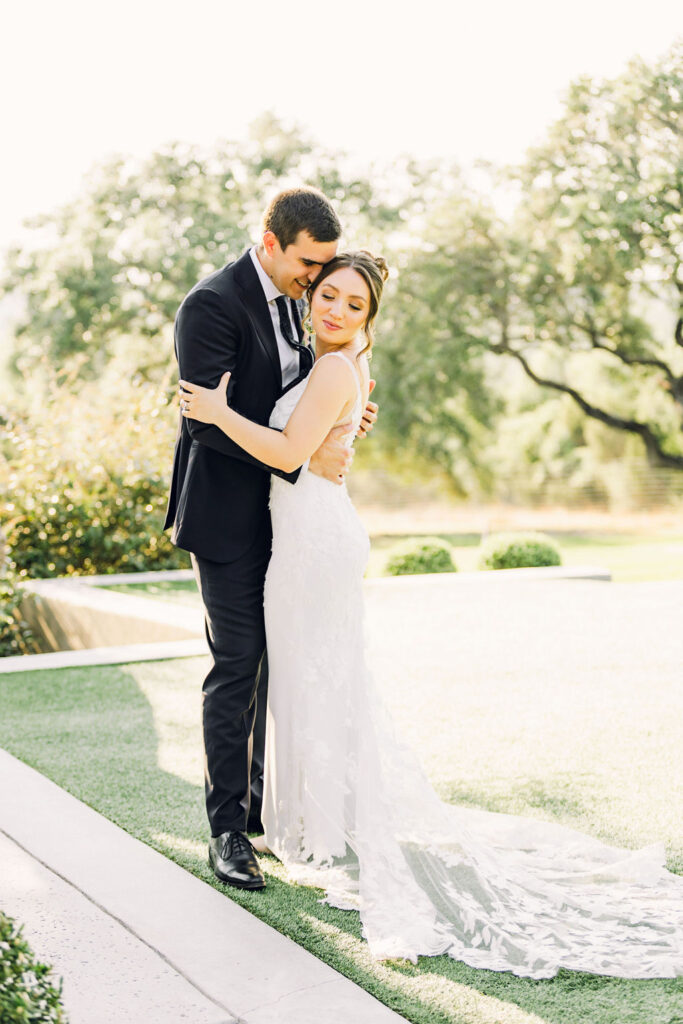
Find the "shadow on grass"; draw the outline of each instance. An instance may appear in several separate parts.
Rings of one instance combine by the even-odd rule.
[[[552,782],[543,779],[531,778],[519,779],[511,790],[509,777],[501,781],[500,789],[490,785],[476,788],[459,783],[442,783],[438,788],[441,798],[450,803],[456,803],[502,813],[517,814],[527,813],[530,808],[544,811],[544,817],[551,817],[563,823],[585,822],[587,817],[595,816],[596,800],[587,801],[568,791],[569,778],[555,776]]]
[[[592,835],[608,844],[630,848],[636,845],[647,845],[651,840],[644,836],[642,843],[635,843],[625,821],[621,829],[612,822],[608,828],[605,821],[611,802],[608,797],[598,791],[577,793],[575,782],[579,773],[569,774],[556,774],[550,779],[525,777],[517,779],[506,777],[500,780],[488,779],[485,786],[474,787],[457,782],[441,782],[435,787],[444,801],[501,813],[542,818]],[[668,837],[666,864],[667,870],[683,876],[683,838],[680,834]],[[583,774],[582,780],[591,779],[590,775]]]
[[[141,666],[74,669],[0,676],[0,745],[127,830],[304,947],[416,1024],[466,1024],[520,1021],[518,1008],[550,1024],[666,1024],[683,1014],[683,981],[626,981],[564,971],[552,980],[533,981],[508,974],[471,969],[447,957],[421,958],[417,966],[400,961],[376,963],[361,940],[358,914],[340,911],[320,903],[321,891],[286,883],[277,860],[265,856],[262,863],[269,877],[267,890],[259,894],[224,889],[206,865],[207,830],[201,777],[195,784],[159,767],[160,741],[155,711],[136,677],[152,678],[164,689],[164,674],[179,673],[160,662]],[[566,796],[559,802],[537,782],[536,803],[552,815],[581,814],[586,810]],[[456,790],[453,797],[483,808],[492,805],[485,792]],[[200,687],[201,669],[196,662],[184,662],[193,683]],[[200,741],[199,723],[185,745]]]

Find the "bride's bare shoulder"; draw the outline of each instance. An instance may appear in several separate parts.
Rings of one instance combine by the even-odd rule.
[[[354,372],[349,360],[339,353],[326,353],[316,359],[309,378],[311,382],[317,382],[319,386],[330,388],[331,387],[336,391],[351,392],[354,388],[352,376]],[[343,363],[347,363],[347,368],[344,368]]]
[[[312,372],[322,373],[323,372],[329,375],[349,377],[349,370],[353,374],[353,369],[350,358],[340,352],[328,352],[318,357],[314,364]],[[349,369],[344,369],[342,364],[346,364]]]

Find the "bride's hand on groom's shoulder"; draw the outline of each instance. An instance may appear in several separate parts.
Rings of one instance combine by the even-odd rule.
[[[209,424],[217,423],[221,414],[225,413],[227,402],[227,388],[231,376],[230,372],[224,372],[218,385],[215,389],[206,388],[181,379],[179,383],[180,407],[181,414],[186,418]]]
[[[378,405],[372,401],[368,401],[360,424],[355,435],[360,438],[365,438],[373,428],[377,419]],[[369,384],[369,394],[371,394],[376,384],[375,379],[370,379]]]

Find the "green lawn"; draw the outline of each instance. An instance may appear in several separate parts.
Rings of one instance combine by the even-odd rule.
[[[200,727],[200,685],[207,661],[200,659],[0,675],[0,744],[131,833],[223,892],[205,863],[207,829],[203,804]],[[358,915],[319,904],[321,892],[288,884],[276,859],[263,857],[269,887],[262,893],[224,893],[349,977],[416,1024],[674,1024],[683,1020],[683,980],[625,981],[566,971],[549,981],[522,980],[508,974],[473,970],[446,957],[421,958],[417,966],[402,962],[375,964],[360,939]],[[526,752],[544,786],[521,787],[513,771],[502,774],[495,755],[517,710],[508,703],[505,715],[489,716],[485,727],[463,698],[462,713],[473,717],[465,726],[477,736],[479,764],[490,764],[489,774],[479,772],[474,788],[468,790],[468,753],[457,744],[439,743],[448,754],[439,765],[437,786],[442,795],[489,808],[542,815],[600,835],[610,830],[609,801],[622,798],[619,781],[600,771],[603,752],[598,745],[586,748],[574,773],[547,777],[547,750]],[[642,784],[657,796],[671,788],[673,764],[664,757],[645,776]],[[637,706],[630,710],[635,725],[629,736],[633,763],[652,761],[637,723]],[[648,799],[637,799],[629,826],[632,835],[649,836]],[[683,846],[674,814],[669,837],[672,867],[683,868]],[[673,728],[665,701],[652,713],[659,716],[663,736]],[[561,744],[563,721],[548,723],[548,744]],[[599,780],[600,790],[587,799],[585,777]],[[438,733],[441,722],[430,719],[430,730]],[[629,714],[627,692],[622,713]]]
[[[624,534],[557,533],[547,532],[559,548],[564,565],[592,565],[610,569],[614,582],[679,579],[683,578],[683,535],[677,537],[632,535]],[[452,545],[454,560],[459,571],[475,571],[478,567],[480,534],[436,534]],[[373,537],[367,576],[380,576],[386,561],[395,550],[413,538],[390,536]]]
[[[105,587],[109,590],[139,596],[147,596],[156,599],[170,601],[175,603],[196,605],[199,599],[194,579],[186,581],[169,579],[150,583],[140,583],[118,584]],[[135,574],[131,574],[133,578]]]
[[[650,580],[683,579],[683,537],[644,536],[621,534],[599,534],[555,533],[551,535],[559,547],[564,565],[591,565],[610,569],[614,582],[632,582]],[[114,585],[107,589],[186,604],[196,604],[198,598],[194,581],[169,580],[145,584],[135,583]],[[476,571],[480,541],[480,534],[438,534],[452,546],[454,560],[459,571]],[[367,577],[381,576],[386,562],[396,550],[417,537],[385,535],[373,537]]]

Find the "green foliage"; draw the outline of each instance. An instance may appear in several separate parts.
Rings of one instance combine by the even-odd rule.
[[[486,356],[489,334],[486,303],[493,300],[499,268],[493,256],[489,235],[497,229],[493,213],[467,192],[458,178],[443,185],[452,189],[449,195],[440,194],[422,228],[426,240],[399,258],[398,279],[390,285],[382,316],[372,369],[378,380],[377,399],[382,407],[375,438],[390,458],[414,458],[448,475],[454,490],[463,496],[490,484],[492,478],[486,455],[498,417],[504,408],[500,391],[487,377]]]
[[[373,365],[381,413],[370,444],[358,446],[360,464],[432,475],[458,496],[570,502],[579,495],[607,503],[627,493],[646,458],[653,467],[683,468],[683,280],[681,271],[683,170],[680,145],[683,45],[677,43],[655,64],[635,61],[612,82],[580,78],[569,88],[562,114],[521,166],[510,172],[489,171],[492,190],[503,181],[517,189],[517,208],[505,219],[452,168],[406,161],[360,174],[343,155],[314,145],[299,128],[288,128],[268,114],[253,125],[248,140],[222,142],[208,149],[176,142],[140,161],[120,157],[92,172],[80,197],[67,207],[34,221],[34,239],[9,253],[0,293],[13,294],[19,314],[9,366],[14,375],[12,397],[24,395],[35,405],[36,379],[46,364],[61,370],[78,365],[79,387],[118,370],[124,380],[161,386],[173,367],[172,324],[180,300],[197,280],[236,257],[256,234],[264,204],[278,188],[307,180],[331,196],[345,225],[344,246],[366,245],[387,255],[392,270],[379,319]],[[114,487],[94,476],[92,505],[60,463],[75,522],[61,521],[54,502],[35,510],[44,528],[13,534],[13,541],[29,545],[21,566],[94,572],[90,551],[60,552],[39,534],[86,538],[101,565],[142,566],[146,542],[132,509],[152,507],[156,516],[165,498],[147,482],[129,486],[123,508],[112,506]],[[110,559],[98,510],[104,507],[109,530],[132,530],[132,544],[119,543]],[[31,482],[61,496],[52,470]],[[165,478],[171,457],[166,453],[154,461],[154,473]],[[39,472],[29,459],[26,480]],[[154,564],[161,564],[159,550],[148,552]],[[24,414],[12,409],[13,424]]]
[[[37,961],[29,945],[22,936],[22,931],[10,917],[0,910],[0,1024],[67,1024],[61,997],[62,981],[54,985],[50,976],[52,968]]]
[[[521,390],[519,369],[541,387],[533,404],[556,403],[561,393],[580,411],[560,446],[570,449],[586,420],[622,434],[622,449],[633,439],[628,455],[647,458],[652,465],[683,469],[683,280],[680,257],[683,246],[683,162],[680,144],[680,106],[683,93],[683,45],[677,44],[653,67],[636,60],[621,77],[609,82],[577,81],[569,91],[563,115],[513,176],[521,198],[507,223],[457,179],[436,189],[431,178],[432,208],[421,227],[422,240],[400,257],[398,282],[389,295],[377,348],[378,399],[384,400],[377,434],[391,455],[398,449],[446,470],[461,493],[495,489],[501,464],[492,452]],[[532,448],[542,448],[545,414],[538,416]],[[517,363],[492,358],[489,354],[511,356]]]
[[[181,300],[197,281],[239,256],[252,241],[269,198],[280,188],[305,181],[321,188],[338,204],[345,223],[354,223],[359,241],[376,245],[382,233],[399,222],[402,210],[410,205],[411,179],[407,170],[404,191],[386,199],[382,189],[348,169],[342,156],[314,148],[300,131],[287,129],[269,115],[254,123],[247,142],[222,142],[209,149],[176,142],[140,161],[118,157],[92,171],[80,196],[71,204],[31,222],[36,239],[9,252],[0,292],[21,294],[26,311],[17,324],[12,364],[18,375],[28,375],[44,357],[61,368],[74,356],[81,356],[80,375],[95,377],[115,355],[125,353],[137,373],[156,380],[163,376],[172,357],[172,324]]]
[[[421,538],[416,542],[414,541],[388,559],[385,568],[385,575],[398,576],[398,575],[440,573],[458,571],[453,560],[450,546],[445,542],[437,538]]]
[[[20,576],[45,577],[187,567],[187,555],[172,546],[161,528],[168,495],[176,416],[163,389],[151,384],[121,385],[121,377],[115,366],[97,383],[84,383],[76,394],[68,382],[49,380],[34,392],[32,406],[12,416],[0,457],[0,492],[7,496],[0,507],[4,534]]]
[[[502,533],[492,535],[482,544],[479,562],[479,569],[502,569],[547,566],[556,566],[561,564],[561,555],[551,540],[543,534],[526,534]]]
[[[26,621],[22,618],[20,608],[23,596],[21,590],[17,585],[17,579],[14,564],[7,564],[0,568],[0,657],[34,653],[35,648],[33,635],[30,627]]]
[[[635,59],[621,76],[609,82],[580,78],[569,90],[563,114],[516,174],[523,194],[511,226],[519,243],[508,259],[509,294],[494,350],[514,355],[530,374],[571,395],[583,412],[611,427],[640,437],[651,463],[683,469],[683,281],[680,258],[683,241],[683,160],[680,142],[680,113],[683,96],[683,43],[678,43],[654,66]]]

